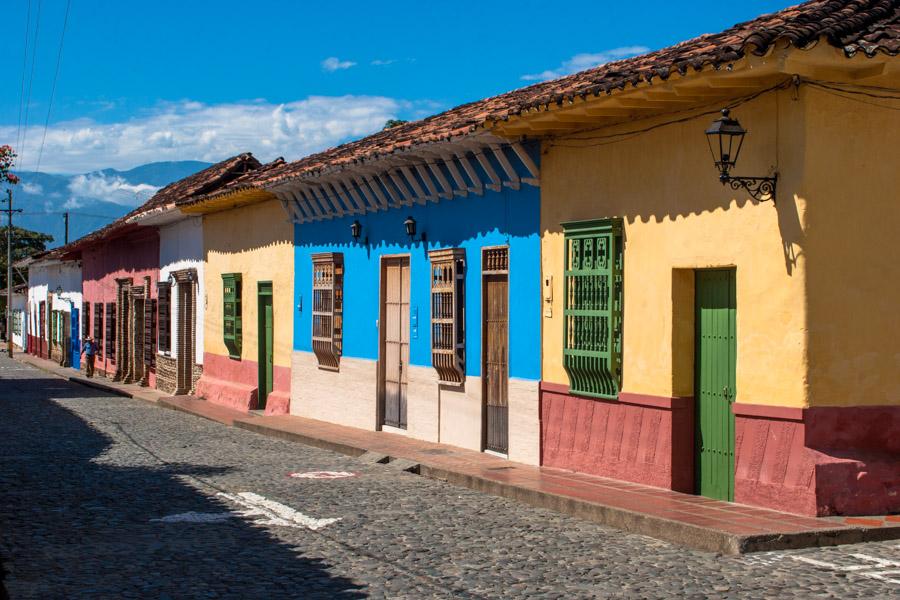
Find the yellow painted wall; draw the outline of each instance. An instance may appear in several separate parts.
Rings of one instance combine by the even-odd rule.
[[[805,163],[816,175],[805,179],[801,190],[808,199],[808,235],[804,249],[807,259],[809,334],[809,367],[810,403],[814,405],[900,405],[900,193],[897,186],[900,181],[900,114],[897,102],[885,102],[858,96],[855,101],[808,87],[803,96],[807,102]],[[900,86],[900,73],[896,76],[894,87]]]
[[[625,290],[623,360],[623,391],[664,396],[693,395],[693,269],[734,265],[737,275],[737,402],[798,407],[807,404],[807,369],[805,279],[807,257],[804,251],[807,202],[802,192],[809,164],[804,158],[805,103],[792,99],[790,90],[765,95],[736,109],[733,113],[749,131],[740,159],[738,174],[766,175],[775,167],[780,173],[777,204],[750,202],[747,194],[733,191],[719,184],[703,132],[715,116],[706,115],[685,123],[669,125],[613,143],[596,137],[616,132],[613,128],[544,142],[542,161],[542,272],[553,277],[552,317],[543,317],[543,380],[568,385],[562,362],[563,237],[560,222],[621,216],[625,223]],[[633,123],[620,130],[636,129]],[[641,127],[654,123],[642,120]]]
[[[293,330],[293,230],[280,203],[273,199],[262,203],[204,215],[203,220],[206,262],[205,271],[206,294],[205,303],[205,351],[222,356],[229,355],[223,340],[223,273],[242,273],[242,320],[243,330],[241,359],[258,362],[257,282],[271,280],[273,289],[274,335],[274,365],[290,368]]]

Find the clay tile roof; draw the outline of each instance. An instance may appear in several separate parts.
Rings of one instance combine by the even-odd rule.
[[[147,202],[109,224],[70,243],[50,251],[50,255],[54,258],[64,257],[92,243],[109,237],[122,235],[140,227],[129,221],[132,217],[173,205],[178,201],[206,194],[235,180],[260,167],[261,163],[250,153],[242,153],[215,164],[194,174],[167,185],[158,191]]]
[[[599,95],[657,78],[666,79],[674,72],[686,73],[690,69],[699,70],[708,65],[720,67],[749,54],[764,55],[779,39],[799,48],[809,48],[823,38],[831,45],[841,49],[849,57],[861,52],[870,57],[879,52],[892,56],[900,52],[900,0],[813,0],[739,24],[719,33],[703,35],[667,48],[607,64],[554,80],[540,83],[460,106],[425,119],[397,126],[275,168],[260,171],[244,180],[244,186],[257,187],[343,165],[370,159],[416,145],[440,141],[467,134],[489,122],[504,120],[528,110],[591,95]]]
[[[232,180],[222,187],[209,191],[205,194],[196,194],[184,197],[176,202],[177,206],[182,206],[199,203],[210,197],[217,197],[226,195],[246,189],[255,188],[259,187],[254,183],[258,180],[264,179],[275,170],[285,164],[285,158],[279,157],[268,163],[263,164],[254,170],[248,172]]]

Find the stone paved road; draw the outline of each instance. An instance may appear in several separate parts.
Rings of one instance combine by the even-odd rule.
[[[137,401],[97,393],[3,358],[0,365],[0,549],[10,598],[522,598],[900,598],[900,543],[892,542],[733,557],[697,552],[508,501],[294,443],[271,439]],[[289,472],[346,471],[356,476],[336,479],[288,478]]]

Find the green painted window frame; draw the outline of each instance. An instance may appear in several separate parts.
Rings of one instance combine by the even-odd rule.
[[[242,277],[240,273],[222,274],[223,286],[223,341],[229,353],[230,358],[239,360],[241,356],[242,340]]]
[[[608,399],[617,399],[622,383],[622,351],[624,283],[624,263],[623,220],[618,218],[562,223],[565,247],[564,260],[564,290],[563,365],[570,380],[570,392],[580,395]]]

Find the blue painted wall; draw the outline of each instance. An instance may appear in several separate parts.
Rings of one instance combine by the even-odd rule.
[[[466,373],[479,377],[481,366],[481,247],[509,244],[510,250],[509,294],[510,298],[509,351],[511,377],[536,380],[540,378],[541,343],[540,332],[540,189],[524,184],[518,192],[504,187],[500,192],[485,191],[483,197],[471,194],[467,197],[323,221],[295,225],[295,293],[294,350],[311,351],[311,304],[312,254],[319,252],[343,252],[345,269],[344,284],[344,356],[376,360],[378,352],[379,284],[380,256],[392,254],[410,254],[411,327],[410,360],[414,365],[430,366],[430,291],[428,250],[458,247],[466,250]],[[427,248],[420,242],[411,244],[404,231],[403,220],[410,215],[418,222],[418,233],[426,232]],[[353,243],[349,225],[357,218],[364,227],[360,243]]]

